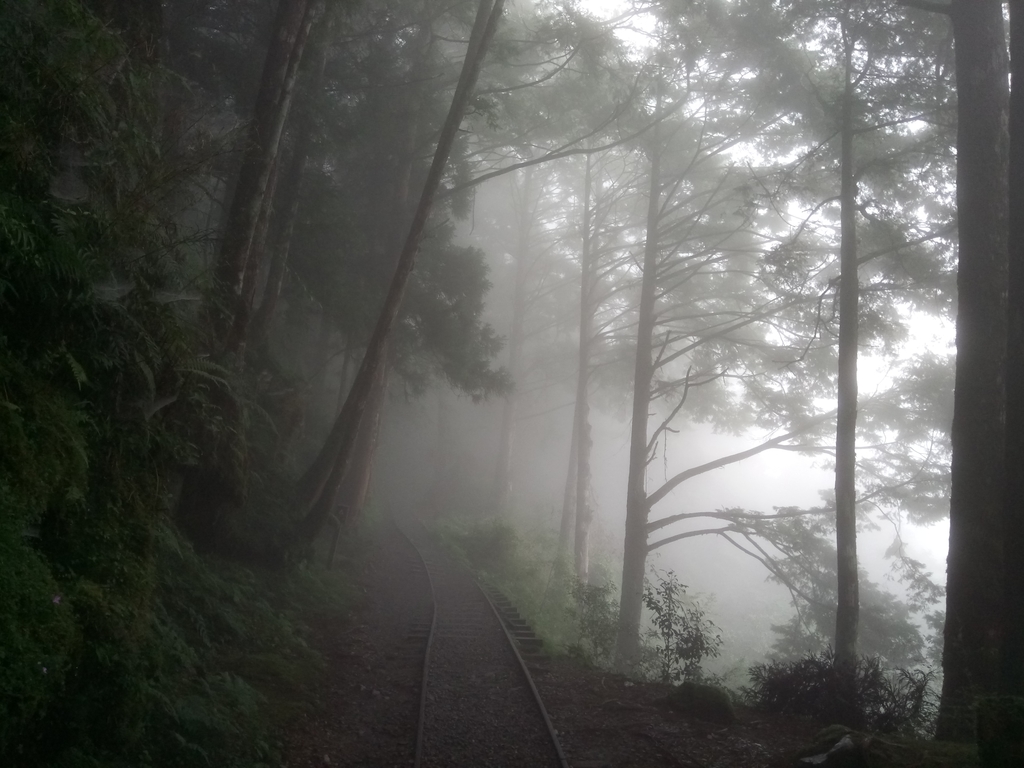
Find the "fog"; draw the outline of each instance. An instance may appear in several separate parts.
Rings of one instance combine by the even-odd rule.
[[[595,514],[590,544],[594,580],[619,581],[622,566],[630,444],[630,415],[644,231],[645,149],[629,148],[584,162],[577,158],[542,164],[474,186],[453,244],[480,249],[488,268],[485,319],[505,343],[496,363],[507,367],[514,386],[509,492],[497,502],[504,398],[497,394],[479,403],[435,378],[425,391],[393,379],[384,413],[373,476],[373,500],[382,508],[420,509],[427,518],[507,522],[521,530],[558,532],[570,461],[580,329],[584,165],[595,173],[593,211],[604,223],[592,224],[600,286],[616,285],[599,304],[589,392],[592,439],[590,501]],[[739,194],[714,215],[736,230],[713,247],[737,261],[739,274],[758,274],[791,232],[809,230],[808,260],[790,268],[805,281],[819,280],[818,323],[801,353],[800,321],[783,321],[758,339],[739,337],[720,362],[689,353],[662,373],[678,381],[651,404],[652,457],[646,472],[648,493],[679,472],[752,448],[800,422],[775,400],[759,412],[758,392],[748,384],[762,374],[780,392],[807,386],[806,408],[820,416],[835,408],[835,340],[838,308],[824,306],[837,299],[839,221],[796,193],[783,202],[751,202],[748,177],[735,180]],[[858,555],[864,577],[900,599],[906,596],[893,553],[912,559],[938,586],[944,584],[947,525],[934,510],[944,505],[940,481],[930,483],[931,512],[915,511],[915,479],[888,480],[871,461],[877,454],[921,451],[934,468],[947,448],[952,381],[943,381],[912,397],[935,426],[903,438],[900,423],[912,421],[899,397],[861,420],[858,471],[877,488],[860,491]],[[720,536],[704,535],[673,542],[650,553],[647,567],[676,573],[692,595],[708,601],[709,616],[721,627],[726,642],[717,669],[763,659],[775,639],[770,626],[786,622],[794,613],[792,591],[773,579],[764,565]],[[768,515],[781,508],[834,508],[834,418],[804,445],[770,450],[690,478],[674,489],[650,511],[651,522],[674,514],[739,509]],[[951,359],[953,339],[948,284],[937,300],[920,300],[912,294],[864,309],[867,328],[859,344],[861,404],[891,395],[926,356]],[[730,184],[737,164],[772,163],[754,135],[730,145],[728,161],[685,183],[692,188]],[[682,111],[663,150],[668,175],[681,170],[710,118]],[[653,22],[641,14],[620,25],[615,34],[638,60],[649,46]],[[664,432],[652,433],[688,390],[694,365],[711,395],[698,386]],[[544,149],[531,138],[494,163],[533,157]],[[617,2],[593,0],[580,7],[604,19],[619,11]],[[908,485],[907,498],[877,496],[878,485]],[[692,231],[708,212],[686,219],[685,199],[672,211]],[[698,287],[672,298],[683,308],[704,299]],[[925,254],[935,268],[951,257],[946,243]],[[706,521],[690,520],[664,529],[671,534],[708,527]],[[923,208],[904,212],[910,228],[928,222]],[[737,215],[756,208],[756,226],[736,225]],[[861,270],[865,283],[880,276],[883,269],[872,263]],[[510,13],[528,26],[529,4],[518,4]],[[667,260],[689,247],[683,239],[665,250]],[[952,199],[949,184],[930,190],[937,199]],[[731,131],[727,108],[716,131]],[[776,347],[756,362],[758,344]],[[740,301],[741,310],[755,317],[760,309]],[[796,142],[785,155],[794,158],[805,149]],[[833,194],[828,182],[813,194]],[[718,306],[701,311],[729,313]],[[869,225],[860,236],[870,242]]]
[[[383,420],[373,485],[373,499],[384,509],[418,509],[427,517],[452,517],[470,521],[495,519],[491,503],[503,399],[497,396],[479,403],[442,385],[414,394],[400,383],[392,385]],[[725,674],[766,657],[776,637],[770,626],[787,621],[794,614],[790,592],[771,577],[763,565],[716,536],[703,536],[672,543],[649,554],[647,567],[676,573],[692,595],[707,601],[710,618],[721,628],[725,642],[721,658],[708,663],[709,670]],[[517,385],[519,397],[512,457],[512,487],[509,505],[500,516],[523,530],[542,529],[557,537],[567,470],[574,401],[572,349],[578,337],[567,331],[553,341],[569,359],[545,357],[544,341],[526,342],[527,355],[533,355],[535,365]],[[779,507],[811,508],[831,501],[834,478],[829,456],[772,450],[694,477],[673,490],[651,513],[652,521],[671,514],[735,508],[767,512]],[[592,542],[597,578],[618,581],[621,567],[629,445],[629,389],[603,384],[592,408],[594,532]],[[511,210],[508,184],[499,180],[479,192],[471,220],[462,229],[461,240],[485,250],[493,284],[488,296],[488,320],[507,340],[514,276],[512,223],[499,212]],[[922,562],[934,581],[944,585],[947,524],[915,525],[897,515],[893,520],[864,515],[858,537],[860,566],[869,578],[899,597],[905,593],[886,554],[898,532],[908,556]],[[647,470],[649,487],[656,487],[677,472],[750,448],[765,437],[755,429],[732,435],[680,416],[673,423],[674,431]],[[926,344],[951,347],[952,328],[927,316],[920,319],[918,338],[909,340],[910,353]],[[881,387],[884,363],[867,357],[861,373],[862,391]],[[673,533],[687,529],[676,523]]]

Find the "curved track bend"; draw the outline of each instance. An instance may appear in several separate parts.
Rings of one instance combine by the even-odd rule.
[[[521,623],[506,613],[504,625],[499,610],[482,590],[471,573],[453,563],[418,521],[410,517],[396,518],[394,522],[418,552],[426,570],[435,603],[427,638],[415,765],[424,768],[524,768],[569,768],[530,674],[516,647],[515,636],[522,636]]]

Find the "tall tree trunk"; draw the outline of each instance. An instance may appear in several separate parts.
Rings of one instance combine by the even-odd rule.
[[[516,266],[510,330],[508,344],[508,368],[513,381],[517,385],[505,398],[503,404],[492,496],[492,511],[496,514],[502,514],[506,509],[512,485],[512,461],[514,450],[518,397],[518,388],[524,378],[522,368],[522,354],[527,297],[527,286],[529,271],[531,234],[534,222],[535,209],[533,205],[533,168],[527,168],[524,172],[517,220]]]
[[[331,342],[334,332],[334,324],[326,309],[319,313],[319,319],[316,337],[313,341],[307,359],[309,374],[304,377],[308,383],[309,397],[311,402],[316,403],[323,402],[328,395],[329,383],[329,369],[332,358],[331,353]]]
[[[362,420],[350,464],[343,480],[339,495],[339,503],[347,508],[350,519],[359,519],[368,497],[379,436],[383,410],[387,397],[387,390],[390,373],[390,365],[385,364],[377,386],[372,393]]]
[[[588,155],[586,162],[583,201],[581,256],[581,276],[578,375],[576,392],[577,448],[577,474],[574,559],[576,576],[579,581],[585,583],[589,582],[589,540],[593,511],[589,503],[589,492],[591,481],[591,458],[592,440],[589,416],[589,376],[594,314],[594,268],[592,255],[591,210],[591,163]]]
[[[1005,617],[1000,666],[1003,694],[1024,696],[1024,0],[1010,0],[1010,60],[1012,89],[1010,100],[1008,295],[1007,358],[1006,365],[1006,446],[1005,452],[1006,482],[1004,497]]]
[[[273,247],[262,298],[255,313],[250,313],[251,299],[240,306],[235,318],[233,332],[239,339],[248,337],[253,347],[258,348],[266,344],[271,323],[274,317],[287,270],[287,263],[291,240],[298,214],[301,179],[305,163],[305,156],[300,156],[298,144],[292,157],[280,197],[285,206],[281,216],[280,226]]]
[[[380,204],[381,214],[376,221],[372,239],[380,260],[392,260],[394,254],[400,254],[402,245],[401,237],[410,196],[413,170],[417,157],[417,142],[419,134],[420,95],[411,91],[408,96],[403,96],[402,101],[407,110],[403,116],[405,128],[400,147],[396,147],[391,184],[387,194],[381,196]],[[299,481],[299,498],[312,498],[318,493],[317,484],[322,484],[332,470],[336,456],[344,436],[336,419],[335,426],[322,449]],[[416,46],[420,63],[424,62],[433,39],[429,20],[423,23],[417,36]],[[339,418],[344,405],[344,401],[339,401],[338,414]],[[351,393],[350,389],[344,392],[346,396]],[[397,256],[393,259],[397,266]]]
[[[498,436],[498,445],[491,494],[491,514],[500,515],[506,510],[511,492],[511,466],[515,435],[516,404],[518,393],[514,387],[505,397],[502,403],[501,419]],[[510,338],[509,346],[510,350],[509,369],[512,370],[512,360],[511,349],[513,345]]]
[[[236,187],[225,225],[223,245],[214,272],[217,299],[222,305],[214,308],[215,317],[220,318],[227,351],[236,353],[245,340],[236,331],[234,319],[244,303],[243,282],[260,216],[268,190],[268,185],[291,102],[291,98],[306,39],[319,4],[318,0],[281,0],[275,23],[275,33],[266,56],[260,85]]]
[[[853,41],[848,37],[845,54],[845,81],[841,117],[841,223],[838,364],[837,384],[838,388],[835,478],[838,596],[836,619],[835,644],[836,662],[851,669],[856,662],[859,613],[859,593],[856,518],[856,459],[855,455],[857,411],[858,313],[859,291],[857,261],[856,201],[857,195],[854,162],[854,127],[853,122],[855,91],[853,79]]]
[[[408,112],[405,116],[402,143],[395,155],[395,163],[389,200],[377,222],[378,228],[374,235],[377,250],[382,259],[389,259],[399,252],[401,245],[401,227],[407,220],[411,184],[416,163],[420,104],[421,97],[413,84],[406,84],[413,92],[404,99]],[[346,510],[350,519],[357,519],[364,507],[369,492],[390,373],[389,357],[385,351],[381,372],[375,381],[357,432],[352,458],[343,476],[338,494],[338,501]],[[429,23],[425,23],[418,34],[419,62],[424,62],[433,38]]]
[[[296,126],[294,143],[291,156],[278,197],[281,203],[281,213],[263,295],[248,332],[252,345],[259,348],[265,344],[277,307],[286,274],[291,242],[300,207],[302,183],[309,153],[312,145],[314,104],[322,89],[329,48],[328,39],[333,26],[332,20],[327,20],[321,27],[316,42],[316,62],[308,93],[302,101],[301,118]],[[242,321],[246,322],[249,316],[248,307],[242,307],[245,312]],[[244,338],[247,329],[243,326],[240,333]]]
[[[574,407],[574,413],[571,434],[569,457],[567,473],[563,494],[563,501],[560,522],[556,567],[560,576],[564,576],[565,558],[569,554],[575,531],[576,500],[575,498],[577,485],[576,478],[578,467],[577,453],[578,449],[578,429],[579,417],[578,408]]]
[[[953,416],[949,552],[947,562],[947,592],[943,658],[943,684],[936,738],[951,740],[972,740],[974,735],[972,706],[976,696],[998,689],[998,646],[1001,629],[1002,583],[1001,515],[1003,496],[1005,312],[1007,262],[1008,112],[1006,39],[1000,0],[954,0],[952,10],[958,90],[957,201],[959,227],[958,312],[956,323],[957,354]]]
[[[349,439],[344,451],[339,451],[320,495],[309,508],[305,517],[297,524],[292,545],[310,546],[328,519],[335,511],[341,501],[342,492],[351,469],[356,466],[360,447],[360,438],[365,434],[362,430],[363,425],[372,423],[372,418],[368,413],[372,409],[376,393],[384,388],[387,371],[387,363],[377,366],[364,398],[363,412],[354,427],[354,432]],[[358,373],[357,379],[349,393],[338,420],[346,413],[346,408],[358,381]],[[311,525],[314,520],[319,527],[315,530],[303,526]],[[381,354],[386,361],[387,355],[387,342]]]
[[[424,504],[429,519],[436,520],[442,515],[450,500],[453,475],[455,471],[452,448],[453,440],[450,414],[446,390],[439,390],[437,408],[437,448],[434,454],[434,478],[431,489]]]
[[[251,315],[251,311],[257,291],[266,251],[266,241],[274,208],[273,204],[279,176],[279,157],[272,164],[271,171],[250,247],[248,260],[244,269],[240,297],[232,322],[229,338],[233,340],[233,349],[241,354],[244,350]]]
[[[650,507],[646,491],[646,472],[648,461],[648,414],[654,370],[652,358],[652,348],[655,320],[660,214],[660,149],[656,138],[651,153],[650,182],[640,303],[638,311],[637,337],[627,491],[622,584],[615,656],[616,668],[626,672],[634,666],[639,654],[639,630],[642,612],[642,600],[647,551],[647,525]]]
[[[441,131],[432,163],[388,292],[366,351],[346,401],[321,452],[312,465],[320,470],[314,473],[308,472],[300,485],[301,501],[307,512],[294,529],[291,544],[300,546],[311,542],[322,528],[333,507],[337,489],[334,485],[349,463],[360,423],[376,378],[384,364],[387,342],[396,319],[435,197],[455,138],[474,88],[481,64],[502,12],[504,0],[481,0],[462,70],[449,112]],[[331,470],[323,472],[324,464]]]

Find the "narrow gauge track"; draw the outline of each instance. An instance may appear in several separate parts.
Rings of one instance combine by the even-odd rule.
[[[504,625],[497,608],[476,582],[472,574],[453,563],[418,522],[408,518],[394,521],[419,554],[426,570],[434,600],[433,616],[427,632],[415,765],[420,768],[570,768],[526,665],[512,636],[518,632],[517,619],[506,616]]]

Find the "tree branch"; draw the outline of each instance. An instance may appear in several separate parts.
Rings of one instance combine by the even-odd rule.
[[[777,437],[771,439],[753,448],[714,460],[679,473],[665,483],[656,491],[648,496],[648,501],[650,508],[662,500],[681,483],[691,478],[709,471],[733,464],[759,454],[809,430],[815,426],[835,416],[835,410],[814,418],[797,428]]]
[[[756,512],[746,512],[734,510],[718,510],[714,512],[686,513],[681,513],[647,523],[647,529],[649,533],[684,519],[692,519],[702,517],[708,517],[725,521],[747,520],[764,521],[796,518],[819,513],[819,509],[809,509],[790,512],[780,512],[770,515],[761,514]]]

